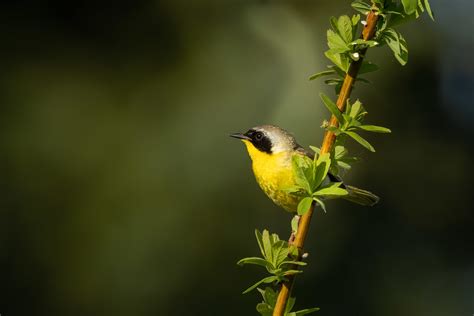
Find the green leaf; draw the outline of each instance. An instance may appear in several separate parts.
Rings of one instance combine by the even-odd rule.
[[[399,39],[399,33],[392,28],[387,28],[382,34],[382,38],[384,42],[388,45],[395,55],[396,54],[400,54],[401,52],[400,44]]]
[[[256,307],[257,312],[258,312],[263,316],[272,316],[273,310],[273,309],[269,304],[265,303],[258,303]]]
[[[378,70],[379,68],[377,65],[371,62],[364,61],[360,68],[359,73],[361,75],[367,73],[373,72]]]
[[[292,165],[295,177],[296,184],[305,190],[310,193],[312,192],[312,178],[309,173],[312,172],[311,167],[311,161],[308,157],[298,154],[294,154],[292,157]]]
[[[322,71],[318,73],[314,74],[309,77],[309,80],[314,80],[321,77],[334,74],[336,72],[333,70],[328,70],[326,71]]]
[[[267,268],[267,266],[270,264],[266,260],[258,257],[247,257],[249,258],[244,258],[238,261],[237,264],[241,266],[245,264],[249,264],[258,265]]]
[[[368,84],[372,84],[370,83],[372,82],[364,78],[359,77],[355,79],[357,80],[355,81],[362,82]]]
[[[259,248],[263,257],[265,257],[265,252],[263,244],[263,238],[262,233],[260,233],[256,228],[255,233],[255,234]]]
[[[366,15],[371,11],[371,7],[368,3],[361,1],[353,1],[351,5],[353,9],[365,15]]]
[[[243,292],[242,294],[244,294],[248,293],[256,288],[261,284],[264,283],[268,284],[278,280],[279,279],[275,276],[269,276],[259,281],[248,288],[244,291]]]
[[[343,196],[348,195],[348,194],[347,190],[344,189],[337,186],[330,186],[322,188],[314,193],[314,196],[318,197],[321,196]]]
[[[289,316],[303,316],[320,310],[320,308],[309,308],[311,309],[306,309],[295,312],[294,311],[294,315],[286,315]]]
[[[313,198],[317,203],[322,208],[325,213],[327,212],[326,209],[326,207],[324,203],[321,199],[314,197]]]
[[[364,108],[362,104],[359,100],[355,100],[357,101],[351,106],[351,110],[349,114],[352,118],[359,122],[359,123],[362,122],[364,117],[367,113]]]
[[[336,163],[338,167],[343,168],[341,169],[349,170],[351,169],[351,165],[347,163],[342,160],[338,160]]]
[[[435,20],[434,17],[434,15],[431,9],[429,2],[429,0],[424,0],[424,5],[428,14],[433,21]]]
[[[330,78],[332,79],[328,79],[324,81],[325,84],[330,85],[337,85],[343,82],[343,79],[335,78]]]
[[[372,132],[381,133],[391,133],[391,130],[387,128],[379,126],[371,125],[361,125],[357,127],[363,130]]]
[[[262,295],[265,302],[269,304],[271,307],[275,306],[278,294],[278,293],[274,291],[271,287],[266,287],[264,291],[261,291],[259,288],[259,291]]]
[[[337,119],[340,124],[344,124],[344,120],[341,112],[332,100],[327,96],[323,93],[320,93],[320,97],[328,109]]]
[[[353,28],[353,37],[354,35],[354,34],[357,29],[358,24],[360,21],[360,16],[358,13],[357,15],[353,15],[351,19],[352,24]]]
[[[409,15],[413,14],[415,13],[418,6],[418,0],[403,0],[400,2],[402,2],[404,9],[405,13]]]
[[[335,134],[337,136],[339,136],[342,132],[342,130],[341,129],[334,126],[328,126],[326,129],[331,132]]]
[[[296,186],[291,186],[281,189],[285,192],[296,195],[300,195],[304,194],[304,193],[300,187]]]
[[[344,78],[346,74],[346,72],[345,72],[337,66],[334,65],[330,65],[327,67],[335,71],[339,77]]]
[[[330,24],[333,31],[338,32],[337,22],[337,18],[333,16],[331,16],[330,19]]]
[[[355,157],[344,157],[337,160],[336,161],[337,166],[346,170],[347,170],[351,169],[351,165],[359,161],[359,158]]]
[[[380,44],[377,41],[373,40],[356,39],[356,40],[351,42],[350,45],[354,45],[352,46],[358,45],[362,45],[370,47],[374,47]]]
[[[401,65],[406,65],[406,64],[408,60],[408,50],[406,41],[401,34],[399,34],[400,52],[400,54],[395,54],[396,59],[398,60]]]
[[[320,153],[320,148],[313,146],[309,145],[311,146],[309,146],[312,151],[314,151],[318,156]]]
[[[318,188],[325,179],[329,170],[331,163],[330,155],[329,153],[325,153],[325,154],[319,156],[317,160],[315,162],[315,169],[314,182],[315,188]]]
[[[334,158],[336,159],[340,159],[346,155],[347,155],[348,151],[344,146],[338,145],[334,147]]]
[[[298,230],[299,221],[299,217],[298,216],[294,216],[291,221],[291,228],[293,233],[296,233]]]
[[[267,261],[272,262],[273,262],[272,243],[270,235],[268,230],[263,230],[262,237],[263,246],[264,250],[264,257]]]
[[[333,52],[342,53],[349,51],[350,49],[347,44],[341,36],[337,33],[331,30],[328,30],[327,33],[328,46]]]
[[[307,263],[300,261],[285,261],[280,264],[281,265],[293,265],[306,266],[307,264]]]
[[[287,302],[287,304],[285,310],[285,315],[291,311],[294,306],[296,299],[294,297],[290,297]]]
[[[304,197],[299,203],[297,207],[297,211],[298,215],[303,215],[310,209],[311,205],[313,199],[310,197]]]
[[[282,262],[284,262],[288,257],[289,251],[288,246],[286,241],[279,240],[273,247],[274,260],[273,263],[276,268],[279,268]]]
[[[349,60],[346,56],[331,50],[329,50],[325,52],[325,56],[329,59],[340,69],[346,73],[347,73],[349,66]]]
[[[353,35],[352,32],[352,22],[348,15],[343,15],[338,18],[337,25],[338,31],[341,37],[344,41],[346,43],[350,43],[352,40]]]
[[[346,131],[345,134],[346,134],[352,138],[360,144],[367,149],[372,152],[375,152],[375,150],[373,146],[366,140],[356,133],[351,131]]]
[[[405,40],[401,34],[391,28],[387,28],[381,35],[381,40],[389,46],[392,51],[393,51],[394,55],[401,65],[406,65],[408,58],[408,51],[407,44]]]
[[[287,270],[284,272],[284,276],[294,275],[303,273],[303,271],[299,270]]]

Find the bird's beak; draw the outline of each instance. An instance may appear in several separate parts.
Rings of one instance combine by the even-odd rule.
[[[228,135],[231,137],[244,140],[251,140],[251,138],[241,133],[233,133],[235,134]]]

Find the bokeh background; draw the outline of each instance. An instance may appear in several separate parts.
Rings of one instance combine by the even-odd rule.
[[[319,145],[324,131],[318,127],[328,115],[318,98],[319,91],[333,92],[320,82],[308,82],[308,76],[329,64],[323,57],[328,16],[350,13],[349,1],[270,0],[128,1],[39,1],[17,0],[0,4],[1,69],[0,74],[0,314],[6,315],[256,315],[255,305],[260,299],[257,292],[242,296],[241,291],[264,274],[254,267],[236,267],[237,259],[259,254],[252,231],[265,228],[287,237],[290,216],[272,204],[256,186],[244,146],[227,134],[265,123],[277,124],[293,132],[303,145]],[[296,283],[297,308],[320,306],[319,315],[423,315],[438,316],[471,315],[474,311],[474,220],[472,193],[474,81],[473,0],[431,0],[437,23],[426,19],[401,27],[409,45],[410,55],[408,66],[400,67],[386,48],[370,51],[370,58],[381,66],[381,71],[367,77],[375,84],[357,87],[353,94],[366,104],[370,122],[391,127],[393,134],[368,136],[378,150],[373,155],[354,145],[353,151],[365,160],[346,176],[346,182],[374,191],[383,198],[379,206],[369,209],[338,201],[330,202],[328,214],[315,213],[307,245],[310,263]]]

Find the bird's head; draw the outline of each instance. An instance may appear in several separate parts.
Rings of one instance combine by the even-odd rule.
[[[234,133],[229,136],[242,140],[245,144],[251,158],[253,159],[258,155],[265,154],[270,155],[285,152],[291,152],[299,147],[294,137],[290,133],[279,127],[272,125],[264,125],[260,126],[257,126],[250,129],[244,133]]]

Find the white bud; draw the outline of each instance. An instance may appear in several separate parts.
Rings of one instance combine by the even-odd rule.
[[[308,258],[309,254],[310,253],[304,253],[302,256],[303,260],[304,259]]]
[[[359,59],[360,56],[358,52],[353,53],[352,55],[355,59]]]
[[[362,25],[366,26],[367,25],[367,21],[363,20],[361,22]]]

